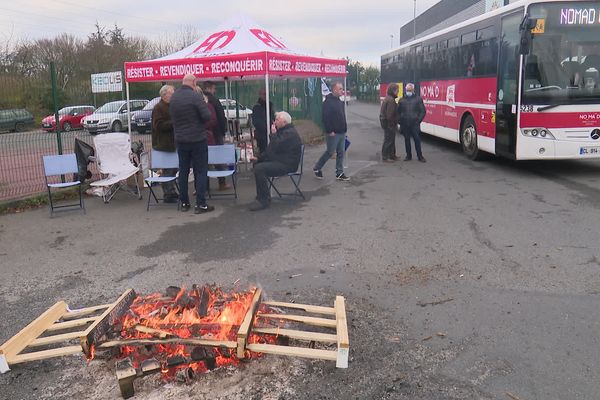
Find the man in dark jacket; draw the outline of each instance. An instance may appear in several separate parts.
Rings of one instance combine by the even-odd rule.
[[[217,121],[217,129],[213,132],[216,145],[223,145],[225,134],[227,130],[227,119],[225,115],[224,109],[219,100],[215,95],[216,91],[216,84],[211,81],[205,81],[202,86],[204,95],[208,98],[208,103],[212,105],[216,113]],[[218,178],[219,186],[220,191],[226,190],[230,188],[226,183],[225,178]],[[219,170],[224,170],[227,166],[219,166]]]
[[[255,129],[254,133],[260,153],[262,153],[266,150],[268,142],[267,137],[267,127],[272,124],[275,118],[275,111],[272,102],[269,102],[270,117],[268,123],[267,118],[266,95],[265,89],[260,89],[259,93],[259,97],[256,104],[253,106],[252,113],[252,122]]]
[[[409,161],[412,159],[411,144],[410,140],[412,136],[415,143],[415,147],[419,161],[426,162],[422,154],[420,135],[420,125],[426,114],[425,106],[421,97],[416,94],[413,83],[406,84],[406,97],[399,102],[398,107],[398,115],[402,133],[404,133],[406,154],[405,161]]]
[[[173,126],[169,110],[169,106],[170,100],[174,92],[174,87],[170,85],[165,85],[160,88],[159,94],[161,99],[155,106],[152,112],[152,149],[165,152],[175,152],[176,150],[174,139]],[[163,192],[164,203],[174,203],[178,201],[178,195],[173,181],[167,182],[161,184]],[[163,169],[161,175],[167,177],[171,177],[176,176],[177,168],[171,169]]]
[[[211,114],[202,96],[196,92],[196,77],[188,73],[183,79],[181,87],[173,94],[170,104],[170,111],[173,124],[175,141],[179,158],[179,179],[181,210],[188,211],[190,207],[188,188],[189,167],[193,167],[196,192],[195,214],[213,211],[215,207],[207,205],[205,195],[207,180],[208,159],[207,132],[205,124],[210,120]]]
[[[398,97],[399,87],[395,82],[389,85],[387,91],[387,95],[382,103],[379,116],[381,125],[384,130],[384,139],[382,147],[382,162],[392,162],[397,161],[395,141],[397,130],[398,121],[397,114],[397,107],[396,98]]]
[[[278,112],[271,129],[273,134],[267,149],[256,158],[252,159],[255,163],[254,168],[255,181],[256,181],[257,202],[250,207],[250,211],[256,211],[268,208],[270,204],[270,195],[268,181],[268,177],[284,176],[288,173],[296,171],[301,157],[301,148],[302,142],[295,128],[291,123],[291,116],[286,112]]]
[[[337,82],[332,85],[331,93],[327,95],[323,104],[322,113],[322,117],[325,130],[327,149],[314,166],[313,171],[318,179],[323,179],[322,168],[329,159],[336,153],[336,179],[340,181],[349,181],[349,178],[344,174],[343,167],[343,162],[345,147],[345,138],[347,130],[347,126],[345,114],[345,104],[339,99],[343,92],[343,85]]]

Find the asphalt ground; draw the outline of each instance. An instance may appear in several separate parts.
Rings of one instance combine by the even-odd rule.
[[[246,211],[255,194],[251,175],[242,168],[239,200],[215,200],[216,211],[206,215],[176,212],[173,206],[145,211],[145,203],[121,192],[107,205],[98,198],[86,198],[87,214],[69,213],[50,219],[45,209],[0,217],[0,343],[7,339],[60,299],[77,308],[112,301],[130,286],[140,293],[163,291],[167,286],[214,282],[228,289],[260,285],[271,299],[330,306],[336,295],[345,295],[350,337],[350,368],[337,370],[332,362],[270,356],[203,375],[192,385],[165,383],[149,377],[137,383],[136,398],[163,399],[497,399],[546,400],[597,399],[599,390],[600,261],[600,161],[516,162],[498,159],[473,163],[463,156],[458,145],[425,136],[423,149],[427,164],[414,161],[382,164],[379,155],[383,134],[378,126],[378,106],[352,103],[348,110],[351,144],[347,171],[350,183],[335,182],[333,159],[325,166],[323,182],[311,176],[311,168],[324,146],[307,147],[302,188],[308,200],[275,200],[269,210],[253,213]],[[118,387],[111,364],[96,360],[88,364],[79,356],[19,365],[0,377],[0,399],[119,399]],[[403,155],[403,138],[397,138],[398,154]]]

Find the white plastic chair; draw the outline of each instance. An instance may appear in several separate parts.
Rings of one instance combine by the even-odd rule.
[[[225,165],[229,166],[233,165],[233,169],[219,170],[209,170],[207,173],[208,178],[225,178],[230,176],[232,180],[234,191],[234,193],[218,194],[211,195],[210,185],[207,186],[209,199],[213,196],[233,196],[237,200],[237,192],[235,176],[236,170],[236,154],[235,145],[231,144],[226,144],[224,145],[220,145],[208,146],[208,165]]]
[[[62,175],[79,173],[76,156],[73,152],[73,154],[43,156],[43,161],[46,185],[48,190],[50,213],[51,218],[56,209],[72,209],[76,207],[82,209],[85,215],[85,208],[83,200],[81,182],[78,180],[68,182],[52,183],[48,183],[48,177]],[[77,186],[79,187],[79,203],[61,205],[57,207],[54,203],[51,189],[59,189]],[[69,210],[60,210],[64,212]]]
[[[117,191],[124,190],[140,199],[142,198],[137,178],[135,179],[136,187],[136,191],[129,190],[126,183],[121,183],[140,172],[140,168],[134,165],[130,159],[131,149],[131,145],[129,135],[125,133],[113,132],[104,134],[101,134],[94,137],[94,144],[96,151],[96,158],[99,171],[102,175],[103,179],[91,183],[91,187],[103,187],[103,200],[106,204],[113,198]]]
[[[151,155],[151,170],[160,169],[177,169],[179,166],[179,160],[177,152],[167,152],[155,150],[152,150]],[[159,200],[164,200],[164,198],[158,198],[152,187],[155,184],[171,182],[174,182],[178,192],[179,192],[179,188],[177,184],[177,177],[175,176],[170,177],[162,176],[150,176],[144,179],[149,189],[147,207],[148,212],[151,205],[151,196],[153,197],[156,203],[152,205],[159,205]],[[179,209],[179,202],[177,202],[177,209]]]

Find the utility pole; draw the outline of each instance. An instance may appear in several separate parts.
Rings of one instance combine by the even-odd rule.
[[[414,0],[413,20],[413,40],[416,39],[416,0]]]
[[[393,49],[393,41],[394,35],[392,34],[390,34],[391,42],[391,49]]]

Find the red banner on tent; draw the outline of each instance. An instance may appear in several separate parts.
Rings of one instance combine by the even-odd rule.
[[[268,52],[268,70],[271,75],[279,75],[308,76],[310,77],[323,76],[331,77],[346,75],[346,70],[347,60],[324,59],[313,57],[288,55]]]
[[[180,80],[188,73],[195,75],[199,79],[206,79],[228,77],[264,76],[267,72],[272,75],[280,75],[306,77],[327,76],[346,76],[346,60],[325,59],[312,57],[287,55],[265,52],[225,56],[189,58],[169,60],[159,60],[125,63],[125,73],[127,82],[162,81]]]
[[[190,58],[170,60],[160,60],[136,62],[129,62],[125,63],[125,68],[126,80],[130,82],[181,80],[185,74],[191,73],[200,79],[205,79],[229,76],[251,76],[264,75],[266,72],[266,61],[265,52],[227,56],[223,56],[203,58]]]

